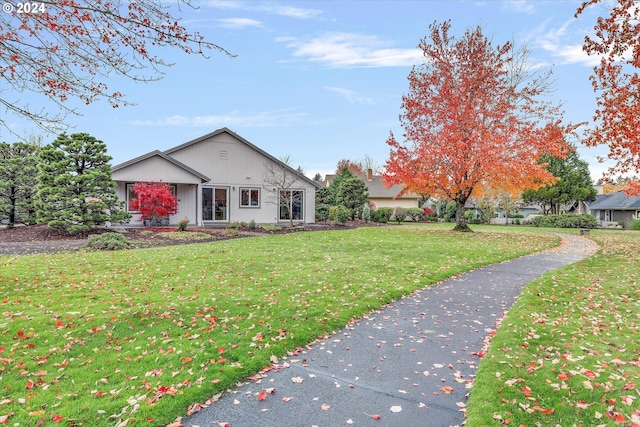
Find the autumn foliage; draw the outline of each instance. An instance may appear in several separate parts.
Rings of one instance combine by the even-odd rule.
[[[230,55],[226,50],[206,40],[198,32],[190,32],[180,24],[177,14],[181,5],[190,6],[190,0],[178,0],[176,5],[163,4],[154,0],[140,0],[133,2],[118,0],[58,0],[49,2],[10,2],[5,5],[10,8],[0,15],[0,85],[4,92],[15,94],[27,91],[44,95],[47,102],[58,106],[63,115],[51,115],[50,105],[35,107],[18,99],[0,97],[0,102],[9,113],[29,119],[34,124],[46,130],[62,130],[64,113],[76,113],[75,109],[64,102],[74,98],[88,104],[102,98],[115,107],[129,103],[117,89],[107,86],[104,80],[112,74],[138,81],[158,80],[162,75],[165,67],[172,65],[159,56],[159,48],[173,47],[187,54],[204,55],[208,48]],[[0,125],[8,127],[4,117],[0,117]]]
[[[594,115],[596,126],[583,143],[589,146],[609,145],[608,159],[615,163],[608,171],[607,176],[612,177],[619,174],[635,173],[640,171],[640,98],[640,77],[638,73],[640,66],[640,4],[633,0],[616,0],[608,17],[600,17],[597,22],[594,35],[585,37],[583,50],[590,55],[599,55],[600,63],[594,67],[594,73],[590,78],[594,91],[597,95],[597,108]],[[584,2],[577,12],[576,17],[580,15],[587,7],[601,3],[601,0],[590,0]],[[636,182],[625,191],[631,194],[640,194],[640,182]]]
[[[430,25],[430,41],[426,37],[418,44],[424,55],[424,64],[414,67],[409,76],[409,93],[403,96],[400,120],[404,130],[404,142],[398,141],[392,133],[387,142],[391,148],[383,176],[387,185],[402,184],[405,192],[414,192],[456,202],[458,223],[456,229],[468,231],[464,216],[464,205],[470,197],[488,188],[501,188],[515,193],[526,188],[535,188],[554,182],[555,178],[538,161],[544,153],[564,158],[570,148],[564,140],[577,127],[562,124],[562,111],[542,98],[548,88],[546,81],[547,75],[539,76],[527,74],[525,51],[515,51],[511,43],[494,47],[479,27],[468,31],[458,41],[450,33],[450,22]]]
[[[172,192],[168,184],[161,182],[146,183],[142,182],[134,185],[133,189],[136,196],[130,203],[130,209],[137,211],[141,214],[140,221],[149,220],[152,226],[158,220],[167,216],[176,214],[178,211],[178,205],[177,198]]]

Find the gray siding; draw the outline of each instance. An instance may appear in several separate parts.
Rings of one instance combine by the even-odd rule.
[[[158,156],[155,156],[121,169],[113,171],[112,175],[112,179],[119,182],[156,182],[160,181],[170,183],[189,183],[196,184],[200,182],[199,178]]]

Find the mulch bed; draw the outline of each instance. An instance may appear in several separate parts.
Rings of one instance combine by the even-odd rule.
[[[172,237],[165,232],[174,232],[179,233],[175,227],[152,228],[134,227],[119,227],[94,229],[88,232],[71,234],[43,225],[19,225],[9,229],[0,229],[0,254],[52,253],[72,250],[84,246],[89,235],[118,231],[123,232],[128,239],[137,247],[163,246],[176,245],[233,239],[264,234],[280,234],[296,232],[355,228],[363,226],[379,226],[383,224],[367,223],[355,221],[342,225],[337,225],[321,223],[292,227],[284,227],[280,230],[266,230],[259,227],[251,230],[247,227],[238,229],[238,233],[229,233],[226,228],[208,228],[190,227],[186,231],[210,234],[210,238],[188,239]]]

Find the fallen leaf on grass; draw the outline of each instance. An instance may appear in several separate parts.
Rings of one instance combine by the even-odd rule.
[[[537,405],[536,405],[532,408],[535,410],[547,415],[552,413],[555,412],[555,408],[545,409]]]

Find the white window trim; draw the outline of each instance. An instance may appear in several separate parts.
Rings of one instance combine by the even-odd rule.
[[[279,190],[278,195],[278,221],[291,221],[291,219],[286,218],[282,218],[280,213],[281,205],[280,193],[284,191],[293,192],[302,192],[301,209],[302,214],[300,219],[293,219],[293,222],[305,222],[306,209],[305,202],[307,196],[306,194],[306,190],[301,188],[284,188]],[[291,206],[289,206],[289,210],[291,211]]]
[[[259,209],[261,206],[261,189],[258,187],[239,187],[239,194],[240,198],[239,203],[239,207],[243,209],[245,208],[250,209]],[[243,191],[249,191],[249,204],[245,206],[242,202],[242,195]],[[251,205],[251,192],[256,191],[258,192],[257,201],[257,205]]]

